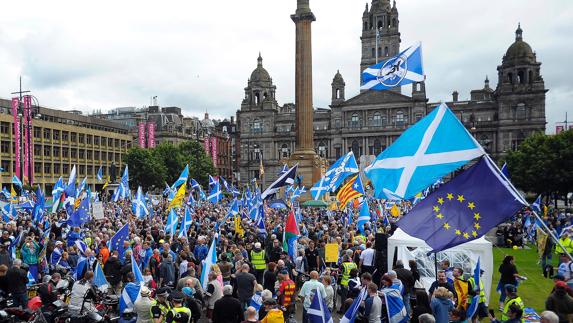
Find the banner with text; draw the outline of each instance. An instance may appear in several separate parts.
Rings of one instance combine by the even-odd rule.
[[[139,145],[141,148],[145,148],[145,132],[146,126],[145,122],[140,122],[138,125],[138,141]]]
[[[151,122],[148,122],[147,125],[147,136],[148,136],[147,140],[147,144],[148,148],[154,148],[156,144],[155,143],[155,123]]]
[[[13,126],[14,136],[14,146],[16,147],[15,152],[15,175],[22,179],[21,169],[20,162],[21,164],[20,147],[20,125],[18,115],[19,102],[19,98],[12,98],[12,105],[11,107],[14,120]]]
[[[23,102],[24,118],[23,122],[24,140],[24,173],[22,181],[33,185],[33,150],[31,129],[32,129],[32,117],[31,96],[28,95],[23,97]]]
[[[218,138],[214,136],[212,137],[211,138],[211,148],[212,150],[211,154],[214,166],[217,167],[218,163],[218,152],[217,154],[218,148]]]

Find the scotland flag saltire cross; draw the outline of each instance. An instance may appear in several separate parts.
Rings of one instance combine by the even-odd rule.
[[[170,186],[166,183],[168,182],[165,182],[165,189],[163,190],[162,195],[167,196],[170,194],[171,190]]]
[[[191,212],[189,207],[185,207],[185,212],[179,235],[178,238],[187,237],[188,230],[190,227],[192,223],[192,219]]]
[[[191,182],[192,189],[196,189],[200,188],[200,184],[194,179],[192,177]]]
[[[508,168],[507,163],[504,163],[501,168],[501,173],[509,180],[511,180]]]
[[[33,212],[33,219],[35,223],[39,223],[42,219],[44,215],[45,211],[45,196],[39,186],[37,187],[36,196],[36,201],[34,205]]]
[[[76,165],[74,165],[71,171],[69,176],[67,186],[66,184],[65,192],[67,197],[75,197],[76,195],[76,189],[75,185],[76,181]]]
[[[214,204],[218,203],[223,197],[223,196],[219,181],[217,179],[212,186],[211,192],[210,193],[207,199],[210,202]]]
[[[141,283],[128,282],[125,286],[121,294],[119,303],[120,313],[121,315],[127,309],[133,309],[135,303],[140,297]]]
[[[217,263],[216,243],[218,232],[215,237],[214,237],[212,241],[206,257],[202,262],[202,270],[200,280],[201,286],[206,290],[208,282],[208,274],[210,273],[212,265]]]
[[[358,228],[362,235],[364,235],[364,228],[365,224],[371,221],[371,219],[370,210],[367,202],[365,199],[362,204],[357,221],[357,224]]]
[[[348,176],[358,173],[359,169],[356,161],[354,153],[351,151],[345,155],[340,158],[329,168],[325,174],[325,177],[330,178],[328,184],[331,192],[334,192],[342,183]]]
[[[190,165],[186,164],[179,177],[174,183],[171,188],[172,190],[176,190],[179,186],[187,182],[189,175],[189,166]]]
[[[19,178],[15,175],[12,178],[12,183],[21,189],[22,189],[23,184],[22,183]]]
[[[237,199],[234,199],[230,206],[227,214],[225,218],[225,219],[230,218],[234,218],[238,213],[239,215],[239,208]]]
[[[81,193],[86,189],[87,181],[87,177],[85,177],[80,184],[76,192],[76,196],[75,197],[76,199],[79,198]]]
[[[165,229],[165,234],[170,233],[172,237],[175,233],[178,225],[178,217],[173,208],[172,208],[169,213],[166,226]]]
[[[417,204],[408,214],[398,221],[397,225],[404,231],[412,236],[423,240],[436,252],[479,238],[503,221],[510,218],[528,204],[500,172],[491,159],[486,155],[475,164],[440,187],[426,198]]]
[[[333,323],[333,318],[332,320],[331,314],[325,302],[324,297],[321,293],[320,289],[316,289],[313,299],[309,308],[307,311],[309,323]]]
[[[126,224],[116,232],[112,237],[109,242],[109,247],[111,253],[115,250],[119,251],[118,252],[118,259],[123,260],[125,252],[124,243],[125,240],[128,240],[129,234],[129,224]]]
[[[265,189],[265,190],[261,195],[261,199],[267,199],[270,195],[274,194],[279,191],[280,188],[286,186],[294,184],[294,180],[298,168],[298,164],[296,164],[285,173],[281,175],[281,176]]]
[[[361,90],[386,90],[416,82],[421,82],[425,80],[422,61],[422,50],[421,43],[418,42],[400,53],[397,56],[391,57],[379,63],[366,68],[362,73],[362,81]]]
[[[235,198],[240,195],[240,191],[233,185],[231,185],[231,192],[233,196],[233,198]]]
[[[138,186],[137,194],[136,195],[136,199],[132,201],[132,211],[138,219],[142,219],[149,215],[149,212],[147,208],[145,198],[142,192],[142,190],[141,186]]]
[[[94,270],[94,274],[93,283],[98,289],[103,290],[107,289],[108,286],[109,288],[109,283],[108,283],[104,273],[99,262],[96,262],[96,266]]]
[[[266,228],[265,225],[265,216],[264,207],[262,204],[259,208],[259,214],[257,217],[256,223],[257,229],[257,235],[266,238],[267,234]]]
[[[311,196],[312,196],[314,200],[319,200],[322,195],[326,192],[330,191],[330,187],[329,182],[330,184],[330,178],[328,177],[322,176],[320,180],[310,189]]]
[[[60,199],[64,191],[64,188],[63,179],[61,176],[55,184],[52,191],[52,213],[56,212],[60,204]]]
[[[36,279],[35,278],[29,270],[27,273],[27,275],[28,281],[27,286],[30,286],[36,283]]]
[[[141,271],[132,253],[130,256],[131,258],[131,269],[134,276],[135,282],[140,283],[144,283],[144,279]]]
[[[285,173],[289,170],[288,166],[285,164],[283,164],[283,166],[281,170],[280,170],[278,174],[279,176]]]
[[[294,203],[295,200],[300,197],[305,193],[306,193],[306,190],[304,186],[300,187],[302,188],[297,187],[290,198],[291,204]]]
[[[392,145],[385,149],[365,171],[366,175],[370,178],[375,189],[375,197],[391,199],[409,199],[444,176],[485,153],[482,148],[445,104],[441,105],[404,132]]]
[[[81,255],[85,255],[85,252],[88,247],[87,246],[82,240],[78,239],[79,240],[76,240],[74,244],[80,252]]]
[[[541,212],[542,197],[540,194],[536,199],[531,205],[531,207],[536,213],[540,214]]]
[[[122,194],[120,197],[120,198],[125,199],[129,197],[130,195],[129,182],[128,165],[126,164],[121,180],[120,187],[122,187]]]
[[[227,181],[221,176],[220,175],[220,179],[226,191],[231,192],[232,192],[232,191]]]
[[[363,288],[353,302],[339,321],[341,323],[353,323],[355,320],[360,306],[362,302],[366,298],[367,294],[366,292],[366,288]]]
[[[219,182],[218,179],[217,179],[210,175],[208,175],[209,181],[209,188],[210,188],[216,184],[214,183],[218,183]]]
[[[199,189],[199,198],[202,202],[203,201],[207,200],[207,197],[205,193],[201,188],[200,186]]]
[[[97,179],[100,183],[103,179],[103,170],[102,166],[100,166],[97,173]]]
[[[401,293],[398,289],[390,288],[384,288],[383,291],[387,311],[388,323],[405,323],[409,322],[409,317],[405,307]]]
[[[468,318],[472,318],[475,314],[477,310],[480,298],[480,277],[481,275],[480,270],[481,272],[480,263],[480,257],[478,257],[478,260],[475,267],[473,272],[474,284],[474,290],[476,293],[476,295],[472,297],[472,299],[471,303],[468,308],[466,314]]]

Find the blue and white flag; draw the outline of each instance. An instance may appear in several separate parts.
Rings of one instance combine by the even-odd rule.
[[[280,170],[278,174],[279,176],[287,172],[288,172],[289,169],[288,166],[289,165],[283,164],[283,166],[281,170]]]
[[[224,188],[229,192],[233,192],[232,191],[227,181],[221,176],[220,175],[220,179],[222,183]]]
[[[170,233],[172,237],[175,233],[178,225],[178,217],[173,208],[170,209],[170,210],[165,229],[165,234]]]
[[[406,310],[400,290],[392,288],[385,288],[383,290],[387,311],[387,315],[389,323],[404,323],[409,322],[409,317]]]
[[[21,190],[23,185],[20,179],[15,175],[12,178],[12,183],[17,186],[18,186]]]
[[[166,196],[170,194],[171,190],[170,186],[165,182],[165,188],[162,193],[162,195]]]
[[[269,185],[261,195],[261,199],[267,199],[270,195],[274,194],[279,191],[280,188],[286,186],[294,184],[294,180],[298,169],[298,163],[290,169],[285,173],[283,174],[276,180],[270,185]]]
[[[181,173],[179,177],[172,186],[171,189],[176,191],[178,187],[182,185],[188,181],[189,175],[189,166],[187,163],[184,169]]]
[[[240,195],[240,191],[233,185],[231,185],[231,192],[233,196],[233,198],[235,198]]]
[[[199,183],[194,179],[192,177],[191,182],[192,189],[197,189],[201,187]]]
[[[354,300],[350,307],[347,310],[343,316],[339,321],[341,323],[353,323],[355,320],[360,306],[362,302],[366,297],[367,295],[366,288],[363,288],[360,293]]]
[[[466,317],[471,320],[471,319],[475,314],[477,311],[480,300],[480,289],[482,285],[481,283],[480,285],[481,274],[480,261],[480,257],[478,257],[478,262],[477,260],[476,266],[473,273],[474,283],[474,291],[476,292],[475,296],[472,297],[471,303],[468,308],[467,310]]]
[[[292,204],[298,198],[299,198],[307,192],[304,186],[300,187],[302,188],[297,187],[290,198]]]
[[[365,224],[371,221],[370,209],[366,200],[364,200],[361,207],[357,221],[357,225],[359,230],[362,235],[364,235],[364,228]]]
[[[392,145],[385,149],[365,171],[366,176],[370,178],[375,189],[375,198],[398,199],[409,199],[447,174],[452,172],[475,158],[482,156],[485,152],[480,145],[445,104],[441,105],[404,132]]]
[[[126,199],[130,196],[129,181],[128,169],[128,165],[126,164],[121,180],[120,187],[122,187],[121,193],[123,194],[119,198]]]
[[[180,232],[178,237],[180,238],[183,237],[187,237],[188,231],[192,223],[192,219],[191,212],[189,207],[186,207],[185,209],[185,213],[181,227]]]
[[[209,181],[209,188],[210,188],[216,184],[214,183],[218,183],[219,182],[218,179],[216,179],[210,175],[208,175]]]
[[[36,283],[36,280],[30,271],[28,271],[27,274],[28,281],[27,286],[30,286]]]
[[[141,271],[132,253],[130,256],[131,256],[131,269],[134,276],[134,282],[139,283],[144,283],[144,279]]]
[[[367,68],[362,73],[362,81],[361,90],[386,90],[416,82],[423,82],[425,79],[422,61],[422,50],[421,43],[418,42],[395,56],[378,63]]]
[[[309,308],[307,311],[309,323],[333,323],[333,318],[332,320],[331,314],[325,302],[324,297],[321,293],[320,289],[316,289],[313,299]]]
[[[79,239],[74,242],[76,243],[74,243],[78,250],[80,251],[81,255],[84,255],[85,257],[85,252],[87,249],[88,248],[86,244],[81,240]]]
[[[103,170],[102,166],[100,166],[97,173],[97,180],[101,182],[103,179]]]
[[[147,208],[145,198],[142,192],[142,189],[140,185],[137,190],[136,199],[132,201],[132,211],[138,219],[142,219],[149,215],[149,212]]]
[[[202,271],[200,279],[201,286],[206,290],[208,282],[208,276],[211,270],[212,264],[216,264],[217,260],[216,245],[217,237],[214,237],[212,241],[206,257],[202,262]]]
[[[314,200],[319,200],[322,195],[326,192],[330,192],[330,178],[328,177],[322,176],[320,180],[310,189],[311,196],[312,196]],[[289,192],[285,192],[286,195]]]
[[[257,235],[266,238],[267,234],[266,228],[265,225],[265,216],[264,207],[262,204],[259,208],[259,214],[257,217],[256,225],[257,227]]]
[[[217,180],[212,186],[211,192],[210,193],[207,199],[208,199],[208,201],[214,204],[218,203],[223,197],[223,196],[219,181]]]
[[[225,219],[230,218],[234,218],[238,213],[239,215],[239,208],[237,199],[234,199],[231,205],[225,218]]]
[[[96,266],[94,272],[93,284],[99,289],[104,290],[108,288],[109,287],[109,283],[108,283],[104,273],[99,262],[96,262]]]
[[[533,210],[537,213],[539,214],[541,213],[542,197],[540,194],[535,201],[530,205]]]
[[[63,178],[61,176],[55,184],[52,191],[52,204],[53,202],[52,208],[52,212],[55,213],[59,207],[61,195],[63,194],[64,190]]]
[[[119,305],[120,313],[121,314],[127,309],[133,309],[135,303],[140,297],[141,284],[131,282],[126,284],[121,294],[120,299]]]
[[[501,168],[501,173],[509,180],[511,180],[508,168],[507,163],[504,162],[504,163]]]
[[[87,181],[87,177],[85,177],[80,184],[78,189],[77,189],[75,198],[78,199],[83,191],[86,189]]]
[[[67,185],[65,189],[66,195],[68,197],[75,198],[76,194],[76,175],[77,177],[76,170],[76,165],[74,165],[71,171],[69,176]]]

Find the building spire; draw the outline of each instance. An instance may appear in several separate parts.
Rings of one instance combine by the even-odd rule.
[[[261,53],[259,50],[259,55],[257,59],[258,63],[258,66],[262,67],[262,63],[263,59],[262,58]]]
[[[484,82],[484,87],[485,89],[489,89],[490,88],[488,76],[487,74]]]
[[[518,27],[515,33],[516,33],[516,41],[520,41],[524,38],[522,38],[523,30],[521,28],[520,23],[518,23]]]

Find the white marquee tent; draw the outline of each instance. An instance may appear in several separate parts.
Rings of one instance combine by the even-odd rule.
[[[426,254],[432,249],[422,240],[411,236],[398,228],[393,235],[388,239],[388,270],[391,269],[393,260],[396,254],[398,259],[404,262],[405,267],[409,269],[408,260],[416,260],[421,278],[421,282],[427,291],[435,279],[435,263],[433,253],[429,256]],[[472,274],[479,256],[480,260],[480,267],[485,271],[482,277],[487,299],[490,300],[490,292],[492,284],[493,266],[492,243],[481,237],[481,238],[462,244],[438,253],[437,256],[438,263],[445,259],[449,259],[451,267],[461,267],[465,273]]]

